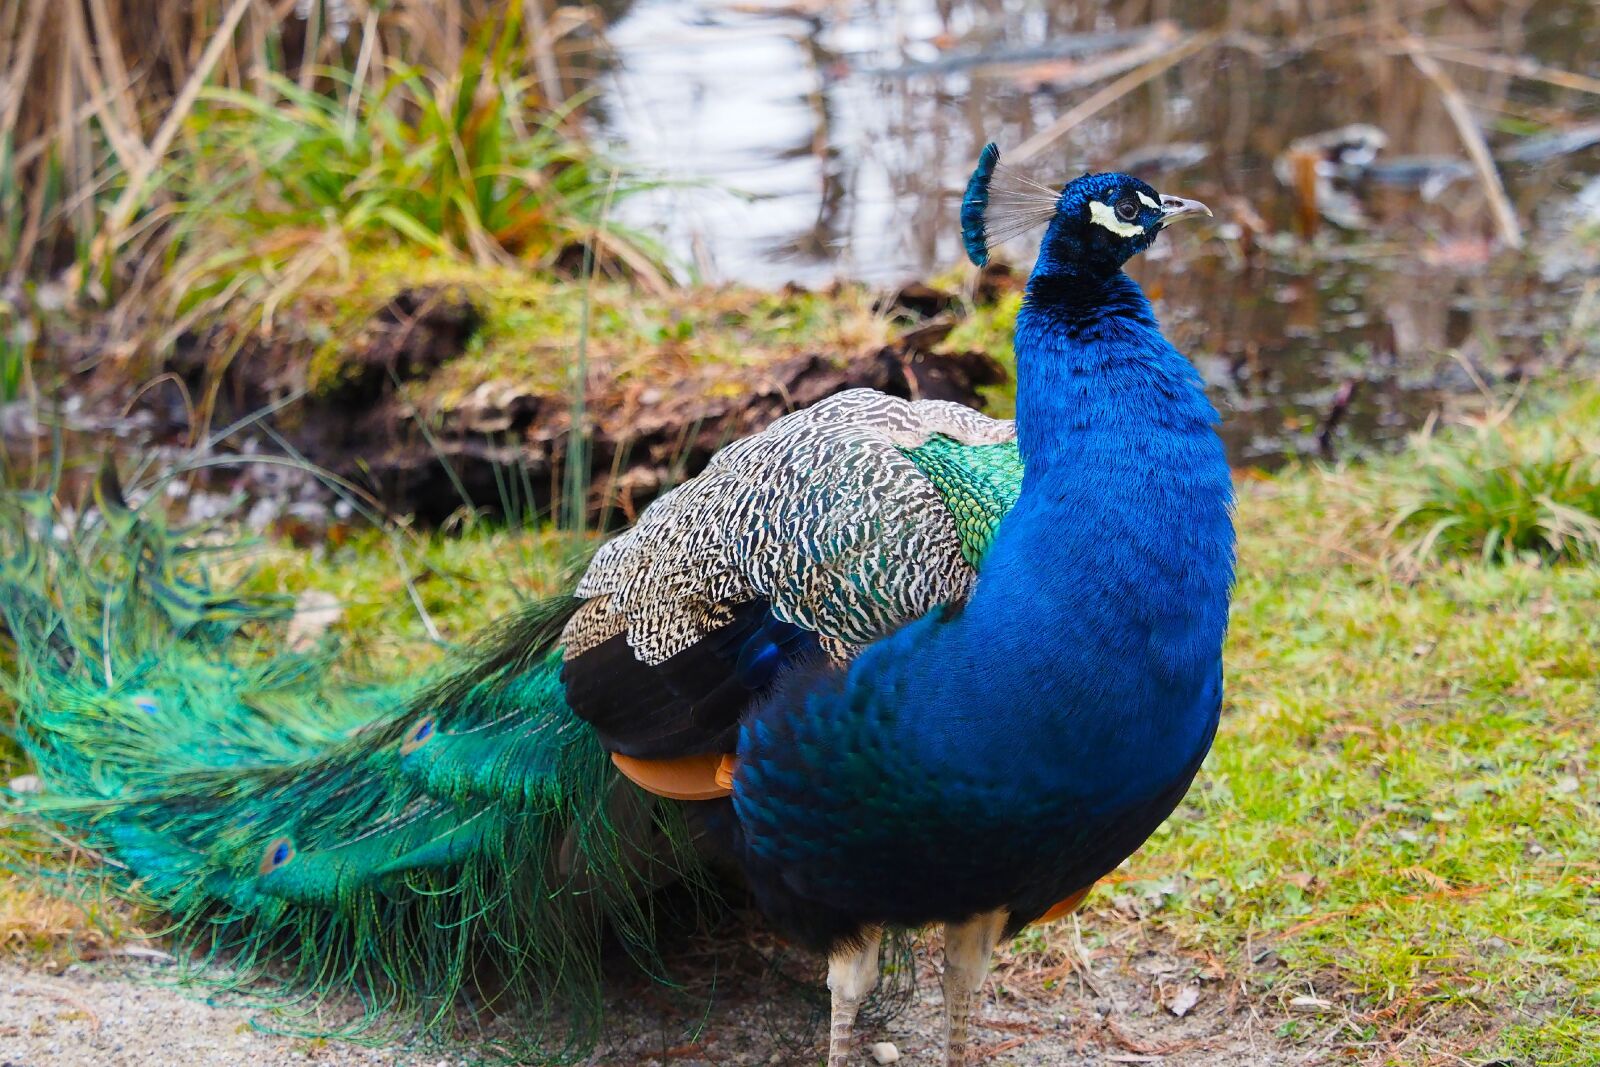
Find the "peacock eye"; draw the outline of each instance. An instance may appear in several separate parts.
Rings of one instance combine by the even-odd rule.
[[[258,868],[258,874],[264,876],[288,863],[296,854],[291,840],[286,837],[279,837],[271,841],[263,851]]]
[[[1140,207],[1137,201],[1131,197],[1124,197],[1115,206],[1115,211],[1119,219],[1125,222],[1134,222],[1140,214]]]
[[[436,727],[436,720],[434,716],[428,715],[418,720],[408,729],[399,749],[401,756],[406,756],[417,750],[434,735]]]

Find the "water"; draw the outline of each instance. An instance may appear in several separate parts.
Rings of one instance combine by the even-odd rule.
[[[1600,170],[1600,150],[1592,146],[1537,163],[1500,165],[1529,246],[1525,255],[1506,250],[1438,90],[1359,5],[1330,3],[1320,23],[1281,14],[1295,5],[1248,3],[1193,5],[936,0],[799,0],[794,4],[638,0],[607,31],[615,58],[598,80],[597,126],[626,156],[673,178],[701,182],[629,204],[634,220],[665,225],[672,247],[705,278],[766,286],[850,278],[888,284],[945,270],[961,261],[955,203],[979,147],[988,139],[1013,149],[1114,81],[1118,55],[1140,58],[1138,36],[1165,16],[1191,20],[1147,47],[1178,44],[1209,29],[1223,38],[1111,102],[1028,161],[1026,173],[1054,185],[1088,169],[1130,168],[1161,189],[1211,203],[1219,220],[1170,238],[1132,269],[1160,301],[1168,329],[1205,372],[1228,416],[1229,446],[1239,463],[1273,463],[1284,455],[1397,440],[1442,398],[1538,367],[1552,336],[1565,336],[1594,257],[1566,209]],[[1431,5],[1409,20],[1469,101],[1497,151],[1539,150],[1535,136],[1600,121],[1600,98],[1488,69],[1519,56],[1594,78],[1600,74],[1600,17],[1590,3],[1536,2],[1512,16],[1495,5]],[[1343,229],[1323,219],[1310,234],[1301,200],[1274,169],[1296,140],[1360,122],[1387,136],[1372,168],[1348,187]],[[1075,47],[1091,34],[1108,35],[1115,47],[1088,51]],[[1004,251],[1024,267],[1032,251],[1023,238]]]

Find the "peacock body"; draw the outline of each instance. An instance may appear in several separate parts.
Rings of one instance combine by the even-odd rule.
[[[609,931],[654,969],[652,891],[675,879],[701,884],[706,856],[736,870],[764,914],[786,935],[827,954],[834,1006],[829,1063],[845,1063],[852,1020],[875,977],[882,930],[945,923],[948,1062],[964,1062],[967,1020],[996,941],[1080,895],[1135,850],[1178,804],[1211,744],[1222,699],[1221,653],[1233,568],[1230,477],[1196,371],[1162,336],[1147,299],[1120,268],[1175,217],[1197,208],[1120,174],[1081,177],[1059,193],[1016,327],[1018,405],[1015,425],[953,405],[852,391],[827,399],[721,451],[704,473],[650,505],[636,526],[602,546],[569,595],[533,606],[498,626],[456,671],[422,688],[334,685],[326,653],[282,653],[260,635],[271,608],[210,587],[193,545],[104,486],[100,522],[68,541],[43,536],[46,502],[16,495],[4,610],[19,647],[19,733],[49,787],[33,806],[106,854],[198,944],[277,971],[294,988],[359,990],[378,1009],[420,1005],[436,1016],[493,956],[496,994],[531,1007],[593,1002],[601,942]],[[985,154],[978,218],[997,159]]]

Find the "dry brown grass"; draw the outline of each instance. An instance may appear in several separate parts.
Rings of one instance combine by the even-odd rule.
[[[108,884],[93,874],[101,868],[101,858],[32,819],[19,817],[0,809],[0,959],[17,958],[49,967],[106,954],[149,954],[155,951],[146,947],[123,948],[123,943],[146,938],[138,907],[127,898],[110,894]],[[22,779],[8,777],[22,768],[11,760],[13,753],[0,751],[0,785],[24,790]],[[9,719],[13,711],[0,702],[0,713]]]
[[[19,957],[46,964],[61,963],[107,953],[126,940],[143,938],[135,909],[116,899],[92,897],[61,891],[28,876],[0,875],[0,958]]]
[[[160,218],[162,169],[202,85],[255,91],[269,73],[284,74],[310,89],[330,66],[380,79],[393,61],[416,64],[449,78],[459,67],[474,34],[489,20],[504,17],[506,5],[486,0],[346,0],[335,19],[328,3],[301,5],[295,0],[0,0],[0,202],[8,217],[0,229],[0,270],[10,282],[57,271],[77,261],[90,267],[85,283],[100,282],[124,245],[141,237],[141,212]],[[544,10],[548,0],[527,0],[518,44],[550,104],[568,93],[563,73],[571,52],[588,47],[571,37],[571,30],[592,20],[584,9]]]

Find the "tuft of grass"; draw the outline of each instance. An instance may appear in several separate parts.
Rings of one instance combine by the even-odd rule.
[[[97,877],[71,877],[95,870],[99,858],[65,841],[33,819],[18,818],[0,805],[0,958],[19,956],[58,967],[111,950],[120,942],[148,937],[140,925],[151,916]],[[9,739],[0,742],[0,789],[21,786],[16,752],[8,751]],[[0,694],[0,706],[9,714],[6,696]]]
[[[179,8],[163,0],[99,0],[79,5],[40,0],[0,0],[0,181],[0,267],[13,281],[44,278],[75,264],[81,279],[134,285],[171,251],[161,232],[175,202],[168,182],[187,175],[184,143],[174,138],[203,84],[254,93],[264,76],[280,73],[305,90],[328,88],[325,69],[364,74],[414,64],[450,77],[476,56],[472,43],[496,24],[513,43],[506,48],[538,73],[540,112],[559,106],[569,89],[555,50],[573,51],[565,36],[594,26],[590,16],[549,19],[549,0],[510,5],[484,0],[349,0],[339,3],[265,3],[260,0],[192,0]]]
[[[1406,464],[1414,473],[1405,479],[1405,503],[1390,522],[1390,531],[1404,539],[1403,555],[1416,566],[1434,557],[1473,557],[1488,562],[1506,562],[1526,555],[1547,561],[1600,559],[1600,436],[1591,417],[1596,404],[1592,398],[1576,402],[1561,416],[1530,422],[1514,418],[1509,408],[1439,435],[1424,433],[1414,442]]]
[[[335,91],[308,88],[278,74],[264,74],[251,92],[221,88],[205,91],[190,121],[191,139],[165,182],[176,198],[180,253],[165,284],[180,312],[216,311],[243,298],[270,308],[329,264],[348,267],[351,255],[385,247],[486,265],[551,267],[564,252],[593,243],[600,270],[626,274],[658,291],[668,286],[663,254],[648,238],[601,220],[612,203],[649,186],[593,151],[566,129],[567,110],[542,110],[533,79],[519,75],[513,58],[518,8],[512,8],[506,24],[480,42],[450,74],[397,64],[383,80],[331,68],[320,75]]]
[[[0,957],[23,956],[35,962],[48,961],[60,966],[101,953],[117,943],[145,936],[138,928],[134,909],[119,898],[108,895],[94,900],[31,877],[5,874],[0,876]]]
[[[586,257],[599,272],[659,291],[670,284],[663,251],[645,235],[606,220],[609,205],[651,185],[588,147],[572,114],[580,107],[554,54],[563,37],[594,25],[588,14],[549,22],[546,0],[508,5],[479,0],[356,0],[342,4],[266,4],[256,0],[198,0],[178,19],[156,0],[97,0],[84,8],[38,0],[0,0],[0,73],[14,91],[0,103],[0,278],[31,304],[34,282],[50,281],[50,306],[68,308],[68,321],[108,308],[122,343],[144,355],[159,355],[177,339],[220,318],[269,329],[277,307],[303,286],[341,271],[353,256],[375,249],[524,269],[569,268]],[[0,351],[0,389],[18,365],[15,351]]]

